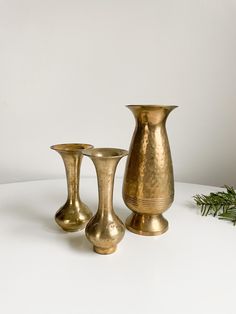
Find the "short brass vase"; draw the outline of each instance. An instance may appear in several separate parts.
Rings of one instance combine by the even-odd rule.
[[[125,231],[125,226],[115,213],[113,207],[113,190],[115,171],[119,160],[129,153],[125,150],[114,148],[94,148],[92,149],[84,150],[83,154],[91,158],[95,166],[97,175],[99,200],[98,209],[94,217],[90,220],[85,229],[85,233],[88,240],[93,244],[93,248],[96,253],[103,254],[110,254],[116,251],[117,245],[123,238]]]
[[[79,190],[80,170],[82,158],[83,157],[82,152],[85,149],[92,148],[92,145],[88,144],[72,143],[74,144],[60,144],[51,146],[51,150],[52,149],[58,152],[61,156],[64,162],[66,172],[67,182],[68,195],[66,203],[56,212],[55,219],[58,225],[65,231],[73,232],[84,229],[87,223],[92,216],[90,209],[80,200]]]
[[[150,236],[161,234],[168,230],[168,222],[162,215],[172,204],[174,197],[174,183],[172,162],[171,155],[166,128],[166,121],[169,114],[176,106],[150,105],[128,105],[127,107],[131,110],[135,118],[136,126],[130,146],[129,155],[127,159],[126,167],[123,184],[123,198],[126,205],[133,213],[127,218],[126,223],[127,229],[136,234]]]

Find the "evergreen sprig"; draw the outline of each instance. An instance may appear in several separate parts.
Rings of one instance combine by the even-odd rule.
[[[209,195],[198,194],[194,196],[193,195],[194,200],[196,203],[196,205],[200,207],[202,216],[204,216],[211,215],[216,216],[220,219],[228,220],[229,221],[233,222],[234,226],[236,223],[236,193],[233,187],[225,185],[224,187],[226,188],[226,192],[224,191],[214,193],[210,193]]]

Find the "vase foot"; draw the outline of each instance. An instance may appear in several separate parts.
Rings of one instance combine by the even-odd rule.
[[[94,252],[98,253],[99,254],[106,255],[111,254],[115,252],[117,248],[117,246],[115,246],[108,248],[103,248],[94,246],[93,248]]]
[[[140,235],[149,236],[161,235],[162,234],[168,230],[168,222],[161,214],[159,215],[155,215],[141,214],[133,213],[127,218],[126,222],[126,226],[128,230],[132,232]]]
[[[65,228],[58,224],[61,228],[63,231],[68,232],[77,232],[82,230],[85,228],[82,226],[81,225],[81,229],[75,228],[77,229],[71,229],[73,228],[68,229],[70,228]]]
[[[58,220],[59,219],[55,218],[56,223],[60,226],[63,231],[68,232],[75,232],[83,230],[85,228],[88,221],[83,221],[74,223],[70,221],[70,222]]]

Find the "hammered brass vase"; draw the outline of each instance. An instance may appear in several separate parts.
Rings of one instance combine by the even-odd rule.
[[[51,146],[51,150],[52,149],[58,152],[61,156],[63,160],[65,167],[66,172],[67,182],[68,195],[66,203],[56,212],[55,219],[58,225],[65,231],[73,232],[84,229],[87,223],[92,216],[90,209],[81,201],[79,191],[80,170],[82,158],[83,157],[82,152],[85,149],[92,148],[93,146],[89,144],[74,143],[72,144],[60,144]]]
[[[91,158],[95,167],[97,175],[99,200],[98,209],[94,217],[90,220],[85,229],[85,233],[88,240],[93,244],[93,248],[96,253],[103,254],[110,254],[116,251],[117,245],[123,238],[125,231],[125,226],[115,213],[113,207],[113,189],[115,173],[117,165],[120,159],[128,154],[126,150],[114,148],[95,148],[91,149],[83,150],[83,154]]]
[[[147,105],[130,105],[126,106],[132,111],[136,121],[136,126],[130,146],[129,155],[127,159],[126,167],[123,184],[123,198],[126,205],[133,213],[127,218],[126,223],[127,229],[136,234],[150,236],[163,234],[168,228],[168,221],[163,217],[162,213],[170,207],[174,198],[174,183],[172,162],[171,155],[166,128],[166,121],[169,113],[178,106]]]

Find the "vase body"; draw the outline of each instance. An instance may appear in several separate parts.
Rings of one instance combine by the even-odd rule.
[[[169,114],[177,106],[141,105],[129,105],[128,107],[134,115],[136,122],[136,126],[130,146],[129,155],[127,161],[123,184],[123,197],[125,204],[134,212],[126,219],[126,226],[132,232],[142,235],[160,235],[168,229],[168,222],[162,215],[172,204],[174,197],[174,182],[171,155],[166,128],[166,120]]]
[[[75,144],[60,144],[51,146],[52,149],[57,151],[61,156],[63,160],[65,167],[67,180],[67,184],[68,196],[65,204],[56,212],[55,216],[55,220],[60,227],[65,231],[73,232],[84,229],[87,223],[92,216],[90,209],[81,200],[79,192],[80,170],[82,158],[83,157],[82,152],[85,149],[91,148],[94,146],[88,144],[73,143]]]
[[[90,220],[85,229],[85,233],[88,240],[93,244],[93,248],[96,253],[103,254],[110,254],[116,251],[117,245],[123,238],[125,231],[125,227],[123,223],[115,213],[113,206],[113,190],[115,171],[119,160],[128,153],[127,151],[115,148],[95,148],[83,151],[83,154],[91,158],[95,166],[97,175],[99,200],[98,209],[94,217]]]

